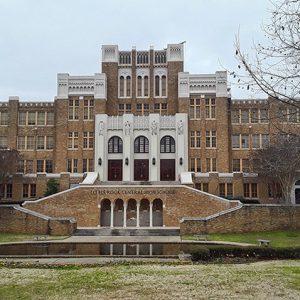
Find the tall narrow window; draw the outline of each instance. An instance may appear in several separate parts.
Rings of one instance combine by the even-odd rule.
[[[139,76],[137,78],[137,97],[142,97],[142,78],[143,77]]]
[[[0,110],[0,125],[8,125],[8,113],[7,111],[3,111],[1,112]]]
[[[160,79],[158,75],[156,76],[155,77],[155,96],[160,96]]]
[[[73,99],[69,100],[69,120],[78,120],[79,118],[79,101],[78,99],[72,100]]]
[[[114,136],[110,138],[108,142],[108,153],[123,153],[123,142],[121,138],[117,136]]]
[[[162,81],[162,96],[165,97],[166,96],[166,92],[167,86],[166,88],[167,83],[166,80],[166,76],[163,75],[161,79]]]
[[[126,97],[130,97],[131,95],[131,78],[132,77],[128,76],[126,78]]]
[[[200,119],[200,99],[198,98],[193,98],[191,99],[190,100],[190,118],[193,119]]]
[[[137,153],[149,153],[149,141],[146,137],[142,136],[140,136],[136,138],[134,142],[134,152]]]
[[[119,89],[120,97],[124,97],[124,77],[122,76],[120,77],[119,86],[120,84]]]
[[[145,76],[144,79],[144,97],[148,97],[149,96],[149,92],[148,89],[149,91],[148,83],[149,85],[148,81],[149,83],[148,76]]]
[[[165,136],[161,139],[160,144],[160,152],[163,153],[175,153],[175,141],[173,137],[169,136]]]
[[[93,120],[93,114],[94,104],[94,100],[92,99],[85,99],[84,102],[84,120]]]

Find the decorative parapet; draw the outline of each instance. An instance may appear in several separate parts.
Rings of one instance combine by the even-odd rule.
[[[67,73],[59,73],[57,76],[57,98],[62,99],[67,99],[71,95],[93,95],[97,99],[106,99],[106,74],[102,73],[97,73],[92,76],[71,76]]]
[[[183,98],[189,98],[191,94],[216,94],[216,97],[228,97],[227,84],[227,72],[223,71],[218,71],[214,74],[190,74],[187,72],[180,72],[178,79],[178,97]]]

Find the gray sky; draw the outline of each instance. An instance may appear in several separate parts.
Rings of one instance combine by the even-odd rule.
[[[240,30],[240,37],[243,48],[251,51],[252,41],[263,40],[261,26],[269,17],[270,2],[266,0],[155,0],[148,1],[138,0],[22,0],[0,0],[0,101],[6,101],[9,96],[19,96],[21,100],[52,100],[56,93],[56,73],[65,72],[74,75],[88,75],[101,71],[101,44],[118,44],[120,50],[130,50],[134,45],[139,50],[148,50],[151,44],[156,49],[164,49],[168,43],[175,43],[185,41],[185,71],[192,73],[213,73],[217,70],[222,70],[222,65],[230,69],[236,66],[233,44],[236,33]],[[232,98],[249,97],[246,93],[233,87]]]

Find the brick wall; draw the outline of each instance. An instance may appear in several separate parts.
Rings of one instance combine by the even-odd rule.
[[[197,234],[220,233],[225,233],[234,232],[238,233],[245,232],[266,231],[294,229],[300,229],[300,205],[243,205],[243,206],[221,214],[204,218],[184,218],[180,225],[180,230],[182,235],[187,234]]]
[[[154,186],[144,187],[108,186],[94,187],[80,186],[73,189],[35,201],[25,202],[24,207],[43,214],[53,217],[71,217],[76,219],[79,226],[98,226],[100,222],[101,200],[108,199],[114,202],[117,198],[127,202],[130,198],[140,202],[143,199],[148,199],[151,203],[156,199],[161,199],[164,205],[163,212],[163,222],[165,226],[179,226],[180,219],[186,216],[197,216],[205,217],[218,212],[223,211],[239,204],[237,201],[228,201],[188,187],[187,186]]]
[[[77,226],[76,221],[69,218],[51,218],[32,212],[17,205],[0,205],[0,232],[11,233],[33,234],[56,235],[70,235],[76,230]]]

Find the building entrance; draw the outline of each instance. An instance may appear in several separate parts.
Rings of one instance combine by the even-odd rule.
[[[122,181],[122,160],[108,160],[108,181]]]
[[[149,160],[145,159],[135,159],[134,162],[134,180],[137,181],[148,181],[149,179]]]
[[[163,181],[174,181],[175,179],[175,159],[161,159],[160,162],[160,180]]]

